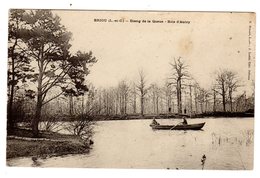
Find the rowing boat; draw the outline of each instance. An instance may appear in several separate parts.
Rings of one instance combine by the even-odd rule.
[[[205,122],[201,123],[193,124],[189,124],[173,125],[165,125],[155,124],[151,124],[149,125],[153,128],[151,129],[162,130],[200,130],[205,124]]]

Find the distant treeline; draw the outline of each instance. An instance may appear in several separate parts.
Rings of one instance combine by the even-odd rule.
[[[212,112],[204,113],[195,115],[194,118],[205,117],[254,117],[254,112],[248,111],[250,112],[214,112],[216,113]]]
[[[254,112],[253,110],[249,110],[246,112],[210,112],[198,114],[191,115],[179,114],[175,113],[167,114],[158,114],[160,115],[153,114],[149,114],[142,116],[140,114],[136,114],[116,115],[98,115],[90,117],[87,117],[84,119],[89,120],[97,121],[114,120],[128,120],[147,119],[170,119],[174,118],[179,119],[184,117],[189,118],[195,119],[198,118],[204,118],[213,117],[217,118],[230,117],[243,117],[245,118],[250,117],[254,117]],[[75,121],[79,119],[79,118],[75,117],[71,116],[64,116],[58,121],[66,121],[70,122],[71,121]],[[46,119],[47,121],[50,119]],[[82,119],[82,117],[80,118],[81,119]],[[43,120],[44,122],[44,117]]]
[[[197,118],[216,117],[254,117],[254,112],[214,112],[207,112],[209,113],[204,113],[192,115],[178,114],[165,114],[153,115],[151,114],[142,116],[133,114],[127,115],[122,115],[104,116],[97,116],[93,119],[96,120],[125,120],[144,119],[154,119],[152,118],[159,119],[165,119],[174,118],[178,119],[183,117],[190,118]]]

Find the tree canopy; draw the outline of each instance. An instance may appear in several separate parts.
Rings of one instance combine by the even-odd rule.
[[[70,49],[71,45],[70,42],[72,35],[72,33],[66,30],[65,26],[61,24],[61,18],[53,14],[51,10],[30,10],[26,11],[10,11],[10,19],[9,30],[10,46],[18,46],[18,38],[22,44],[16,49],[12,48],[14,52],[9,54],[10,58],[19,58],[20,63],[23,64],[23,71],[22,76],[27,76],[25,77],[35,84],[37,89],[36,94],[37,103],[36,105],[35,116],[33,120],[32,128],[36,136],[38,132],[38,124],[40,120],[42,106],[65,93],[69,93],[75,95],[83,95],[88,89],[85,83],[85,78],[89,73],[89,68],[92,64],[97,62],[97,59],[93,56],[92,52],[84,52],[78,51],[75,55],[71,54]],[[12,29],[17,29],[18,26],[23,28],[18,32]],[[22,54],[22,56],[17,57],[16,53]],[[50,90],[56,90],[50,95]],[[9,81],[14,83],[14,81],[10,80]]]

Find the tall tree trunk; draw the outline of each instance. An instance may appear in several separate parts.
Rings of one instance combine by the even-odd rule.
[[[119,99],[120,113],[121,116],[123,114],[122,105],[122,97],[120,93]]]
[[[190,113],[191,115],[193,110],[192,105],[192,90],[191,85],[189,85],[190,93],[189,92],[190,96]]]
[[[181,80],[178,80],[177,83],[177,89],[176,87],[177,93],[177,98],[178,112],[180,115],[182,112],[182,104],[181,89]]]
[[[102,95],[100,93],[99,98],[99,111],[98,111],[100,115],[102,111]]]
[[[106,95],[106,109],[107,115],[110,115],[109,108],[109,104],[108,99],[109,101],[108,97],[108,93],[106,93],[105,97]]]
[[[34,137],[38,137],[39,131],[38,126],[40,121],[42,105],[43,103],[43,97],[42,88],[43,72],[43,60],[40,60],[38,61],[39,69],[38,85],[37,90],[37,99],[35,115],[32,123],[32,129]],[[43,56],[42,57],[43,59]]]
[[[116,107],[116,115],[118,115],[120,111],[120,109],[119,98],[117,98]]]
[[[126,99],[127,101],[127,96],[125,94],[124,99],[124,114],[128,113],[127,112],[127,104]]]
[[[201,109],[201,113],[203,113],[203,103],[202,102],[200,103]]]
[[[194,89],[195,100],[194,98],[195,102],[195,112],[197,115],[198,111],[198,100],[197,96],[198,98],[197,93],[197,88]]]
[[[134,94],[134,99],[133,110],[134,115],[136,112],[136,96]]]
[[[7,130],[8,134],[12,134],[13,132],[15,123],[12,111],[13,106],[14,90],[14,85],[11,85],[10,98],[9,97],[8,110],[8,115],[7,126]]]
[[[13,108],[14,92],[14,84],[11,84],[11,87],[9,99],[8,114],[7,126],[7,130],[9,134],[13,134],[12,133],[14,129],[15,122],[14,120],[12,108]],[[14,75],[12,75],[12,79],[14,82]],[[13,69],[12,70],[13,72]]]
[[[167,106],[166,106],[166,112],[168,112],[171,113],[173,108],[171,108],[171,98],[170,97],[167,97]],[[171,108],[171,109],[170,108]]]
[[[157,95],[156,100],[156,113],[158,116],[159,112],[159,99]]]
[[[206,98],[205,107],[205,112],[208,112],[208,100]]]
[[[233,105],[232,98],[233,100],[232,96],[232,92],[231,88],[229,92],[230,106],[230,111],[233,112]]]
[[[154,115],[156,112],[156,107],[155,96],[153,92],[153,97],[152,101],[153,111]]]
[[[226,99],[225,96],[226,98],[225,93],[225,88],[223,87],[225,87],[223,83],[222,86],[222,99],[223,107],[223,111],[226,112]]]
[[[32,124],[32,129],[34,137],[38,137],[39,133],[39,129],[38,127],[40,120],[41,116],[42,104],[42,97],[43,96],[39,95],[38,94],[37,99],[36,111]]]
[[[12,64],[11,65],[12,76],[11,80],[12,80],[11,86],[9,99],[8,106],[8,115],[7,126],[7,130],[8,134],[12,134],[13,130],[14,130],[15,122],[13,115],[12,109],[13,107],[14,95],[14,91],[15,83],[14,85],[15,75],[15,65],[14,67],[15,60],[14,55],[15,57],[14,53],[15,47],[17,44],[17,39],[16,39],[14,44],[12,48],[11,55]]]
[[[182,113],[182,97],[181,84],[181,79],[179,83],[180,83],[179,90],[179,94],[180,92],[179,96],[180,98],[179,99],[180,109],[180,113]]]
[[[141,116],[144,116],[144,99],[143,92],[141,92]]]
[[[213,112],[216,112],[216,92],[217,91],[213,90]]]

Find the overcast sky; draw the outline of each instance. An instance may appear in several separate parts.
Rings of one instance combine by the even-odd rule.
[[[126,79],[133,80],[137,80],[138,74],[138,70],[143,69],[147,77],[148,83],[157,82],[162,84],[169,75],[171,69],[169,64],[174,58],[182,57],[189,66],[189,71],[196,80],[204,87],[209,87],[212,82],[213,72],[220,68],[227,68],[236,71],[245,85],[250,85],[247,79],[248,75],[249,21],[255,22],[252,15],[245,13],[183,13],[135,12],[69,11],[53,11],[62,18],[62,23],[67,29],[73,33],[72,50],[74,52],[78,50],[87,51],[92,50],[98,61],[91,69],[91,73],[88,78],[96,87],[103,87],[116,86],[119,80]],[[103,19],[146,20],[163,20],[164,23],[134,23],[126,22],[122,23],[110,22],[94,22],[94,19]],[[168,20],[179,20],[191,22],[182,24],[164,22]],[[253,65],[250,70],[254,73]]]

